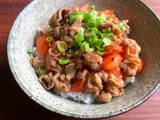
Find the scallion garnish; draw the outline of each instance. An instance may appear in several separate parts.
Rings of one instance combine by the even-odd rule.
[[[65,57],[61,57],[63,58],[60,58],[58,62],[60,63],[58,64],[65,65],[70,63],[70,59]]]
[[[56,41],[56,47],[58,51],[62,53],[66,51],[68,47],[65,41]]]
[[[27,54],[31,56],[29,57],[33,57],[33,51],[30,47],[27,51]]]
[[[48,36],[47,39],[48,43],[50,43],[54,40],[52,36]]]

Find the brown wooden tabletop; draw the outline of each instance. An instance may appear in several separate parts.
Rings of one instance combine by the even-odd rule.
[[[34,119],[35,120],[76,120],[78,119],[66,117],[49,111],[40,106],[36,103],[31,100],[20,88],[17,84],[12,75],[10,71],[8,63],[6,50],[8,35],[14,21],[16,17],[20,12],[31,0],[0,0],[0,120],[23,120],[25,119],[30,120]],[[138,107],[126,113],[107,119],[101,119],[104,120],[160,120],[160,90],[158,90],[151,98],[144,103]],[[143,0],[151,6],[158,15],[160,15],[160,0]]]

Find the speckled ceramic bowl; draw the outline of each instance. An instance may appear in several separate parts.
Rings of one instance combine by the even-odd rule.
[[[93,118],[108,117],[122,113],[127,111],[141,104],[147,99],[157,90],[159,86],[160,70],[160,22],[159,20],[148,7],[147,7],[139,0],[35,0],[24,9],[17,18],[10,33],[8,43],[8,58],[10,67],[17,82],[27,95],[42,106],[54,112],[62,114],[67,116],[71,116],[81,118]],[[107,9],[105,8],[113,9],[118,16],[122,19],[130,19],[131,32],[130,37],[136,39],[142,48],[141,56],[145,62],[145,67],[143,71],[137,78],[138,80],[133,84],[129,86],[125,89],[125,95],[113,99],[112,102],[106,104],[88,105],[83,104],[64,99],[51,93],[46,91],[38,81],[36,74],[29,61],[29,57],[26,52],[28,48],[32,47],[34,42],[34,38],[36,34],[37,29],[42,26],[47,25],[48,20],[55,11],[60,8],[64,6],[69,6],[80,5],[88,3],[96,5],[100,9]]]

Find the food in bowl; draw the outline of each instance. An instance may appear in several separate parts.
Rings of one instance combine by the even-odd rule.
[[[45,27],[38,30],[35,40],[35,46],[32,52],[29,48],[28,52],[31,56],[31,63],[37,74],[40,82],[46,90],[48,90],[63,97],[88,104],[93,103],[104,103],[111,102],[112,98],[115,97],[120,96],[124,94],[124,88],[128,82],[135,82],[135,77],[137,73],[141,72],[143,66],[143,62],[139,56],[141,48],[135,40],[129,38],[128,36],[130,28],[127,24],[129,20],[119,20],[113,12],[112,10],[96,10],[95,6],[91,6],[87,4],[81,7],[65,8],[60,9],[55,13],[53,15],[49,21],[49,25]]]

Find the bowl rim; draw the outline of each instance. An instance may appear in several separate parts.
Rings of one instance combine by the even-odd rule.
[[[152,90],[142,98],[137,101],[136,103],[129,106],[120,110],[113,112],[109,114],[105,114],[105,113],[101,115],[91,115],[85,114],[87,115],[81,115],[72,113],[65,111],[60,111],[59,109],[53,108],[52,108],[32,95],[32,93],[28,90],[26,88],[20,81],[17,74],[15,73],[16,69],[14,69],[13,65],[13,61],[11,61],[11,57],[12,57],[10,50],[11,52],[11,47],[12,36],[14,29],[17,25],[21,16],[23,16],[27,9],[35,5],[39,0],[35,0],[33,1],[32,1],[23,8],[15,20],[9,33],[9,35],[7,43],[7,55],[10,68],[11,71],[14,76],[14,78],[20,87],[32,100],[48,110],[49,110],[56,113],[67,116],[79,118],[86,118],[90,119],[95,118],[93,119],[97,118],[112,117],[129,111],[137,107],[143,103],[153,95],[160,87],[160,79],[158,84],[154,86]],[[160,18],[153,10],[149,5],[142,0],[137,0],[142,6],[149,10],[154,17],[158,19],[159,23],[160,22]]]

